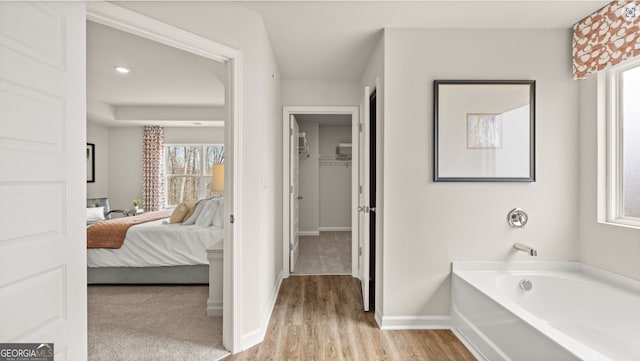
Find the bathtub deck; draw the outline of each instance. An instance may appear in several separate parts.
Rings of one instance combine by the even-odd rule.
[[[238,354],[225,358],[226,361],[264,360],[414,360],[471,361],[475,359],[450,330],[423,330],[383,331],[378,329],[372,312],[363,312],[359,281],[349,276],[295,276],[284,280],[269,324],[264,342]]]

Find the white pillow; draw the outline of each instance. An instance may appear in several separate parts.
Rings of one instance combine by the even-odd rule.
[[[86,213],[87,221],[93,222],[100,221],[105,219],[104,214],[104,207],[93,207],[91,208],[86,208]]]
[[[198,218],[195,224],[202,227],[209,227],[212,225],[219,203],[211,200],[206,202],[206,204]]]
[[[224,199],[225,198],[221,197],[219,198],[215,198],[213,201],[217,202],[218,204],[212,223],[212,227],[223,228],[224,226]]]
[[[182,222],[183,225],[194,225],[199,215],[202,211],[207,202],[208,201],[204,199],[199,201],[198,202],[195,209],[195,210],[190,217],[189,217]]]

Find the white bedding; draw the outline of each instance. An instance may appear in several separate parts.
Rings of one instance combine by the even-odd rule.
[[[204,227],[196,225],[168,224],[162,224],[168,219],[163,219],[132,226],[127,232],[125,240],[120,249],[87,249],[87,267],[144,267],[190,265],[204,265],[208,264],[207,254],[206,250],[216,244],[221,243],[224,237],[224,229],[215,227]]]

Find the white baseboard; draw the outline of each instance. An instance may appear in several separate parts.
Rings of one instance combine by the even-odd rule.
[[[451,329],[451,316],[383,316],[380,323],[380,329],[387,330],[397,330],[420,329]]]
[[[299,236],[319,236],[319,231],[300,231],[298,232]]]
[[[223,305],[222,301],[214,301],[209,299],[207,302],[207,315],[210,316],[216,317],[217,316],[223,316]]]
[[[350,227],[319,227],[319,230],[320,232],[325,231],[350,231],[353,229]]]
[[[374,317],[376,322],[378,326],[378,328],[381,328],[382,326],[382,314],[377,310],[375,310],[375,312]]]
[[[269,322],[274,309],[275,305],[279,292],[283,279],[281,271],[277,278],[278,279],[272,292],[272,297],[270,305],[264,315],[263,315],[261,324],[259,329],[257,329],[246,334],[241,337],[240,346],[240,350],[245,350],[260,343],[264,340]]]

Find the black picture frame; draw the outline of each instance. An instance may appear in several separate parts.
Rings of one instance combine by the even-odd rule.
[[[87,143],[86,154],[87,177],[87,183],[95,183],[95,144],[91,143]]]
[[[434,80],[433,86],[434,98],[434,149],[433,178],[434,182],[536,182],[535,134],[536,84],[535,80]],[[507,128],[507,137],[504,136],[503,128]],[[493,162],[493,166],[485,166]]]

